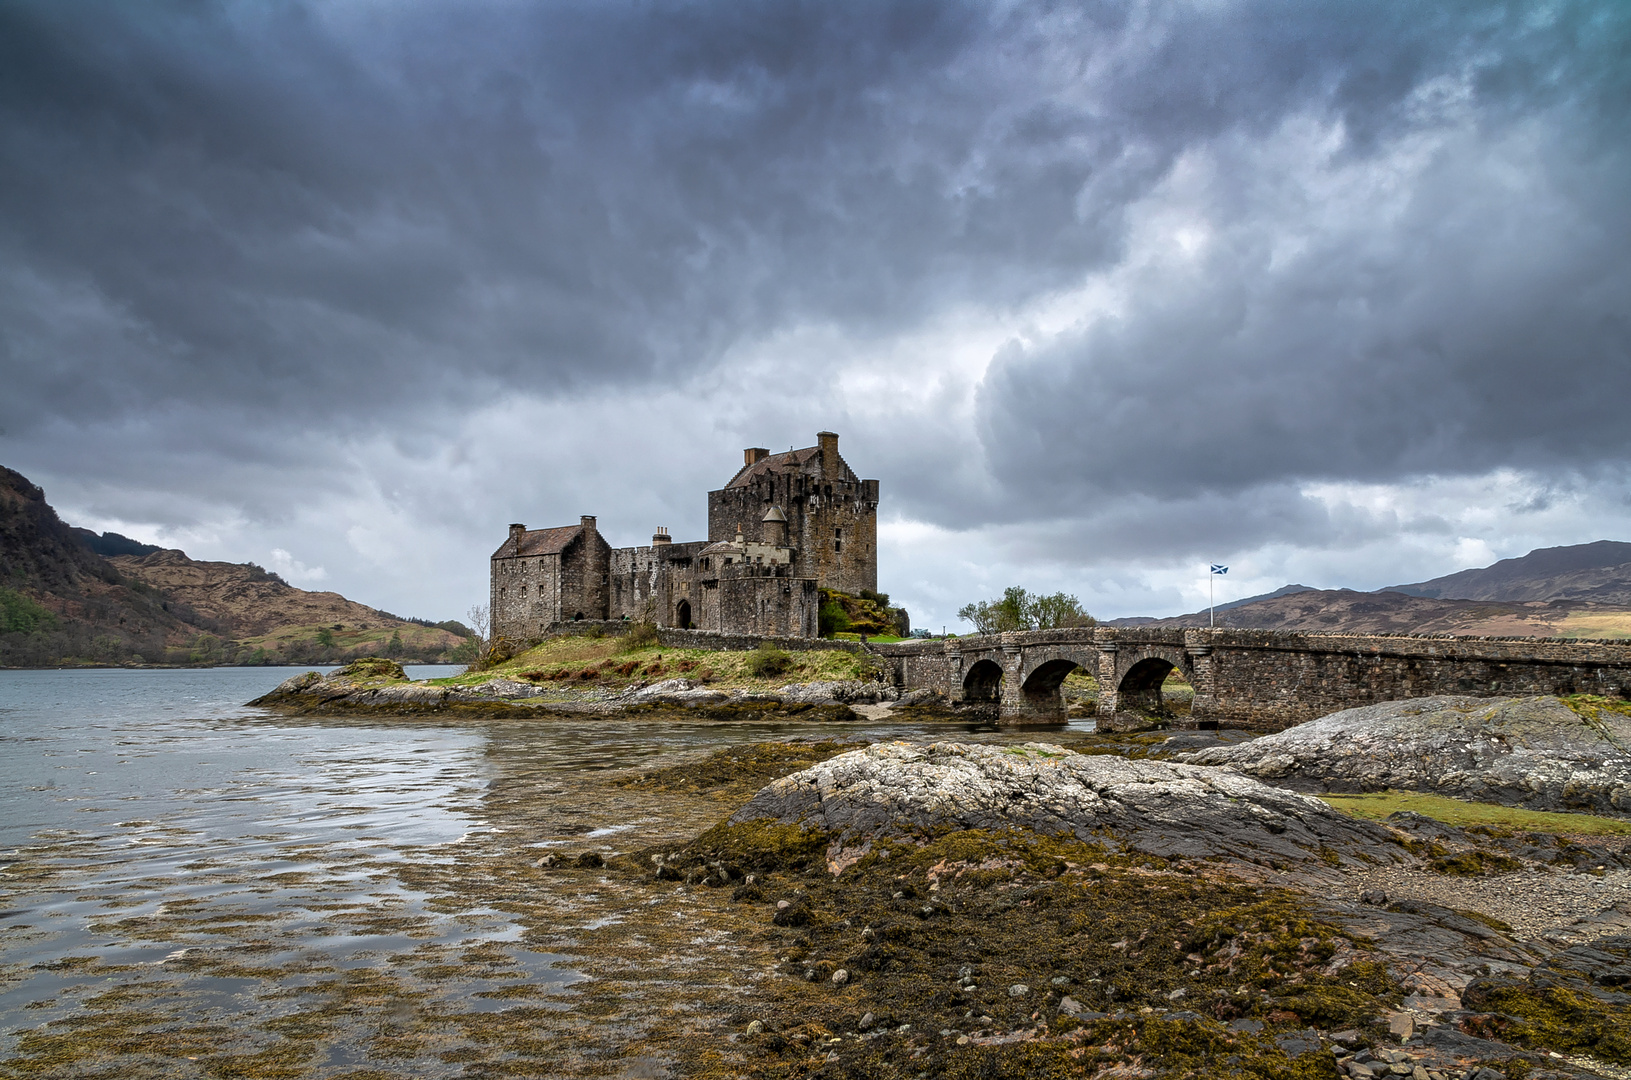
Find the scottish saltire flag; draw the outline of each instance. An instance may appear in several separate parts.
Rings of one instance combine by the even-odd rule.
[[[1228,573],[1228,568],[1226,565],[1216,564],[1211,564],[1210,571],[1213,574],[1222,575]]]

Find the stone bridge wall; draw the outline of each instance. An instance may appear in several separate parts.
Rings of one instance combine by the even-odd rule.
[[[969,676],[982,659],[1002,668],[1000,693],[989,701],[1003,723],[1059,723],[1065,716],[1059,682],[1068,671],[1080,666],[1101,684],[1098,708],[1101,723],[1112,726],[1118,713],[1160,704],[1160,678],[1175,666],[1196,688],[1190,722],[1278,730],[1341,709],[1374,702],[1444,694],[1484,696],[1542,693],[1588,693],[1631,698],[1631,642],[1395,635],[1300,634],[1234,629],[1099,628],[1030,632],[873,647],[873,651],[889,660],[901,689],[931,688],[971,704],[987,703],[990,690]]]

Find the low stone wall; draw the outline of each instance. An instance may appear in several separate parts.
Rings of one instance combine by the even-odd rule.
[[[843,640],[752,635],[734,635],[708,631],[659,627],[657,633],[659,641],[664,647],[716,651],[749,651],[764,643],[786,651],[844,651],[857,654],[876,650],[858,642]],[[629,633],[636,624],[633,620],[584,620],[551,623],[544,636],[621,636]]]
[[[586,636],[590,637],[609,636],[619,636],[629,632],[634,623],[628,620],[597,620],[586,619],[553,623],[545,628],[544,637],[565,636]]]
[[[787,651],[844,651],[857,654],[870,651],[869,647],[856,642],[816,638],[770,637],[751,635],[734,635],[708,631],[658,628],[658,641],[666,647],[718,651],[748,651],[756,648],[762,643]]]

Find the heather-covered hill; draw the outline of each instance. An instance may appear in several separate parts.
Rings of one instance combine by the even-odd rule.
[[[191,561],[183,552],[156,548],[112,533],[99,534],[63,523],[40,489],[16,471],[0,467],[0,666],[50,666],[86,664],[143,664],[316,663],[382,651],[406,660],[436,660],[452,652],[465,642],[458,624],[431,625],[382,612],[330,592],[306,593],[254,564]]]
[[[212,629],[190,611],[150,587],[125,579],[113,565],[86,546],[75,530],[63,523],[45,499],[44,492],[16,471],[0,466],[0,665],[17,666],[58,663],[63,657],[95,662],[122,662],[162,658],[169,643],[181,644]]]
[[[1217,626],[1299,632],[1397,633],[1537,637],[1631,637],[1631,612],[1613,606],[1566,601],[1510,603],[1417,597],[1395,592],[1358,592],[1351,590],[1306,590],[1295,594],[1263,600],[1216,612]],[[1209,613],[1204,611],[1163,619],[1117,620],[1117,624],[1164,627],[1207,626]]]
[[[1418,583],[1396,586],[1389,590],[1424,597],[1516,602],[1567,600],[1631,607],[1631,543],[1604,540],[1586,544],[1537,549],[1521,557],[1502,560],[1488,567],[1466,570]]]
[[[1527,555],[1419,583],[1370,592],[1313,589],[1293,584],[1271,593],[1217,605],[1214,615],[1218,626],[1302,632],[1398,633],[1595,638],[1631,638],[1631,543],[1600,541],[1594,543],[1536,550]],[[1208,626],[1207,610],[1166,618],[1133,618],[1113,620],[1109,625],[1175,627]]]

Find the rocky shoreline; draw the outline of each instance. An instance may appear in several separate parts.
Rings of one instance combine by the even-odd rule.
[[[1614,807],[1614,750],[1619,720],[1586,717],[1558,701],[1396,704],[1386,747],[1370,751],[1385,715],[1345,715],[1245,743],[1206,734],[1062,737],[1060,743],[997,746],[955,742],[760,746],[614,782],[649,799],[702,791],[726,804],[719,824],[690,840],[629,851],[603,847],[546,854],[534,869],[592,894],[623,888],[701,913],[730,956],[763,958],[763,969],[715,969],[710,981],[743,987],[694,1021],[699,1034],[662,1054],[669,1075],[783,1077],[1422,1077],[1433,1080],[1631,1076],[1631,834],[1590,835],[1502,826],[1457,827],[1413,812],[1362,821],[1307,793],[1394,784],[1461,796],[1498,794],[1526,769],[1535,778],[1514,801],[1533,809]],[[894,704],[867,683],[786,684],[774,692],[725,692],[700,680],[660,680],[573,704],[517,679],[415,689],[380,672],[292,680],[275,692],[300,711],[492,708],[578,715],[595,709],[672,709],[699,716],[730,708],[853,711]]]
[[[885,743],[845,751],[764,785],[727,819],[682,848],[639,852],[625,865],[685,890],[728,888],[736,903],[759,909],[787,991],[737,1013],[744,1067],[753,1076],[1403,1076],[1463,1080],[1631,1075],[1631,830],[1599,835],[1536,832],[1509,826],[1458,827],[1409,811],[1366,822],[1262,777],[1199,761],[1227,755],[1260,762],[1262,740],[1210,747],[1204,735],[1141,742],[1008,745]],[[1524,740],[1506,723],[1506,751],[1467,765],[1464,741],[1444,738],[1441,724],[1409,741],[1394,729],[1389,753],[1431,778],[1453,774],[1467,790],[1498,790],[1514,755],[1579,776],[1580,716],[1562,705],[1527,701]],[[1328,746],[1354,715],[1314,732]],[[1432,715],[1442,706],[1411,703],[1410,716]]]
[[[532,718],[661,710],[683,710],[718,718],[747,719],[767,715],[797,716],[801,719],[840,722],[862,718],[852,707],[885,706],[922,712],[944,705],[942,697],[928,690],[902,694],[884,683],[852,680],[786,684],[775,690],[713,687],[697,679],[679,677],[636,683],[622,688],[561,689],[500,674],[472,685],[408,681],[400,667],[389,661],[364,660],[326,675],[311,670],[285,680],[275,690],[247,704],[297,713],[328,714],[423,715]]]
[[[1305,791],[1356,792],[1396,789],[1428,791],[1471,800],[1550,811],[1583,811],[1631,818],[1631,717],[1609,703],[1551,697],[1489,698],[1442,696],[1379,704],[1343,711],[1235,746],[1203,748],[1182,759],[1197,765],[1223,766],[1281,786]]]

